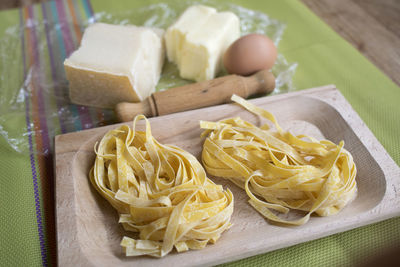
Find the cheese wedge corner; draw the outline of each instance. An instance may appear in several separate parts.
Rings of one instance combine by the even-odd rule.
[[[69,85],[70,98],[73,103],[103,108],[113,108],[118,102],[140,102],[154,92],[159,79],[164,59],[163,30],[144,27],[116,25],[101,23],[94,23],[85,30],[80,47],[64,61],[64,66]]]

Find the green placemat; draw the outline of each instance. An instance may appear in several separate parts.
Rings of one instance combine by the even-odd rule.
[[[67,54],[79,41],[79,37],[83,29],[81,24],[93,15],[93,11],[111,13],[154,3],[158,1],[134,1],[78,0],[63,0],[17,10],[0,12],[0,37],[3,41],[23,28],[19,41],[1,47],[1,53],[8,53],[0,62],[0,118],[7,129],[0,128],[0,223],[0,266],[36,266],[53,264],[55,256],[55,240],[53,214],[53,176],[50,138],[45,131],[38,135],[26,134],[25,139],[30,144],[28,153],[19,153],[12,149],[6,139],[6,133],[23,129],[32,131],[37,127],[45,127],[50,135],[59,132],[89,128],[112,120],[110,114],[102,111],[73,106],[66,107],[80,119],[74,124],[62,124],[56,116],[46,119],[41,116],[41,111],[47,107],[41,96],[41,90],[54,90],[54,95],[61,94],[64,84],[41,88],[35,81],[50,82],[62,78],[62,54]],[[291,62],[299,62],[293,82],[298,90],[328,84],[335,84],[383,145],[398,165],[400,161],[400,119],[400,108],[397,103],[400,99],[400,88],[297,0],[275,1],[243,1],[233,2],[244,7],[264,12],[287,25],[279,50]],[[288,266],[353,265],[370,256],[378,255],[385,248],[400,244],[400,218],[394,218],[379,223],[287,248],[241,260],[227,265]],[[63,26],[53,35],[55,39],[48,41],[54,46],[42,47],[34,46],[40,38],[44,40],[49,37],[46,31],[35,31],[40,28],[32,19],[45,17],[50,21],[59,21],[62,26],[69,19],[76,21],[70,33]],[[14,103],[1,102],[5,95],[23,87],[21,99],[16,98]],[[5,113],[12,104],[23,105],[26,113]],[[18,68],[9,69],[12,64],[4,59],[22,62]],[[23,83],[28,74],[34,77],[28,85]],[[4,83],[5,74],[14,78]],[[55,102],[51,105],[63,105]]]

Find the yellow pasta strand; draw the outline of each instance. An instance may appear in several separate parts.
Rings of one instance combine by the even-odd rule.
[[[121,244],[127,256],[149,255],[156,257],[163,257],[175,247],[178,252],[194,249],[203,249],[208,242],[215,243],[222,233],[231,226],[230,220],[233,210],[233,195],[229,190],[225,191],[221,185],[217,185],[207,178],[203,168],[194,156],[179,148],[171,145],[163,145],[157,142],[151,134],[150,123],[142,114],[134,118],[132,131],[128,126],[124,125],[105,134],[95,150],[97,156],[93,167],[90,172],[90,181],[96,189],[120,214],[119,222],[123,225],[126,230],[138,233],[138,239],[123,237]],[[146,122],[146,132],[135,131],[136,123],[143,118]]]
[[[356,191],[356,167],[350,153],[344,147],[343,140],[337,145],[327,140],[318,141],[311,137],[304,135],[295,136],[281,128],[274,116],[270,113],[233,94],[232,100],[251,112],[267,119],[276,127],[274,131],[267,125],[257,127],[237,117],[214,122],[200,121],[200,127],[205,130],[202,135],[207,137],[204,143],[202,155],[203,165],[210,175],[221,177],[228,179],[245,190],[250,199],[249,203],[266,218],[276,222],[294,225],[301,225],[307,222],[313,212],[321,216],[329,216],[337,213],[354,198]],[[291,210],[301,210],[307,212],[305,216],[298,219],[289,220],[279,217],[277,212],[287,213]]]

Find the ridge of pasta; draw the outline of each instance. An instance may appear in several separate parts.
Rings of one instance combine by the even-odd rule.
[[[125,230],[137,233],[138,239],[125,236],[120,243],[127,256],[149,255],[156,257],[162,257],[168,254],[175,247],[178,252],[194,249],[202,249],[209,243],[215,243],[223,232],[231,226],[230,220],[233,210],[233,196],[229,189],[225,191],[221,185],[216,185],[207,177],[203,168],[196,158],[189,153],[175,146],[160,144],[152,135],[149,121],[143,115],[139,115],[134,118],[132,130],[127,124],[107,132],[95,148],[96,156],[95,162],[89,176],[92,184],[96,189],[118,212],[120,216],[119,222],[123,225]],[[137,122],[144,119],[146,123],[146,132],[135,130]]]
[[[351,155],[344,147],[343,140],[337,145],[327,140],[319,141],[312,137],[305,135],[295,136],[289,132],[285,132],[278,123],[273,114],[250,103],[239,96],[233,95],[232,100],[249,111],[270,121],[275,126],[271,128],[268,124],[258,127],[238,117],[226,119],[216,122],[200,121],[200,127],[205,130],[201,135],[207,137],[204,143],[202,155],[202,162],[207,172],[211,175],[228,179],[245,190],[249,198],[249,203],[260,213],[269,220],[290,225],[302,225],[308,221],[312,212],[322,216],[329,216],[337,213],[353,199],[357,191],[356,182],[356,167]],[[285,214],[292,210],[299,210],[307,212],[303,217],[290,220],[281,217],[279,213]]]

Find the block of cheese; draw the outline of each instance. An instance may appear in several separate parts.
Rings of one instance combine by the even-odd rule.
[[[218,12],[213,8],[201,5],[196,5],[188,8],[179,18],[176,22],[167,29],[165,36],[165,40],[168,59],[177,64],[181,78],[199,81],[209,80],[214,78],[222,68],[222,56],[231,43],[235,41],[240,35],[240,24],[239,19],[233,12]]]
[[[80,47],[65,60],[64,66],[69,84],[70,99],[73,103],[104,108],[113,108],[118,102],[137,102],[141,101],[155,91],[155,87],[159,79],[164,59],[163,30],[143,27],[115,25],[96,23],[91,25],[85,30]]]

